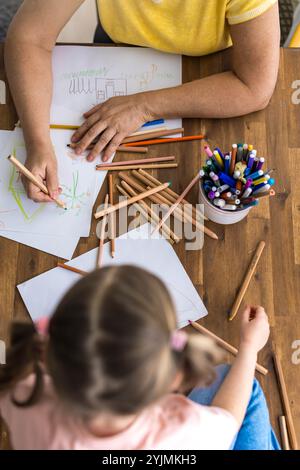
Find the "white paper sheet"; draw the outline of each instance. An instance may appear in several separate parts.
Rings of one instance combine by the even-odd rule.
[[[67,237],[62,236],[34,233],[34,234],[25,232],[4,230],[0,230],[0,236],[7,238],[34,248],[68,260],[71,259],[79,241],[79,236],[68,235]],[[0,130],[0,157],[4,157],[8,155],[8,150],[13,147],[13,143],[16,135],[14,131],[4,131]],[[97,172],[93,198],[93,204],[94,204],[106,176],[106,172]],[[60,134],[59,140],[63,140],[64,143],[69,140],[71,133],[67,131],[53,131],[53,134]],[[90,172],[94,171],[94,167],[95,163],[91,164],[87,163],[90,167]],[[81,236],[85,236],[86,234],[82,232]],[[1,174],[0,179],[4,179]],[[1,209],[0,211],[0,220],[1,218]],[[21,131],[17,131],[18,134]]]
[[[24,163],[26,159],[26,151],[21,129],[16,129],[12,138],[11,146],[5,150],[0,159],[0,172],[1,176],[0,185],[0,229],[4,230],[64,236],[88,236],[90,229],[91,216],[94,197],[96,180],[98,176],[94,165],[89,164],[84,157],[80,158],[74,158],[74,154],[66,147],[70,137],[66,131],[51,131],[51,138],[57,155],[59,180],[62,191],[60,199],[66,203],[67,211],[54,204],[37,204],[27,198],[18,170],[7,160],[7,154],[15,154],[19,161]]]
[[[148,223],[116,239],[116,246],[117,256],[113,260],[110,255],[110,244],[106,243],[104,247],[103,265],[133,264],[148,270],[163,280],[171,293],[176,307],[178,327],[184,327],[190,319],[195,321],[207,314],[207,310],[182,265],[171,245],[162,237],[150,239],[152,228]],[[80,275],[60,268],[55,268],[17,286],[21,296],[33,320],[52,314],[61,299],[71,286],[80,279]],[[97,248],[74,259],[67,264],[86,271],[92,271],[96,266],[98,250]]]
[[[77,125],[83,122],[82,114],[94,106],[105,101],[111,97],[128,95],[140,92],[177,86],[182,83],[182,61],[181,56],[159,52],[148,48],[124,47],[106,47],[70,46],[58,46],[54,48],[53,59],[53,66],[54,88],[51,112],[51,122],[59,124],[72,124]],[[166,120],[165,124],[170,128],[177,128],[182,126],[182,119]]]

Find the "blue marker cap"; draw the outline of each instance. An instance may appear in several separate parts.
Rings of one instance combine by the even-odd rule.
[[[231,187],[235,187],[236,183],[235,179],[234,179],[230,176],[223,172],[220,172],[219,174],[219,178],[224,184],[228,184]]]

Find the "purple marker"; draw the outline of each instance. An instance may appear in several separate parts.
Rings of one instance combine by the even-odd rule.
[[[248,189],[251,185],[252,185],[253,181],[250,177],[249,180],[248,178],[244,186],[244,190]]]
[[[204,150],[206,154],[209,158],[213,157],[213,153],[210,148],[209,146],[206,146],[205,145]]]
[[[262,157],[261,157],[258,162],[256,169],[256,171],[261,170],[265,161],[266,160]]]
[[[213,200],[215,197],[215,192],[214,191],[210,191],[208,194],[208,198],[211,200]]]
[[[251,170],[254,162],[255,156],[253,153],[250,153],[248,160],[247,167],[250,171]],[[258,169],[260,169],[259,167]]]

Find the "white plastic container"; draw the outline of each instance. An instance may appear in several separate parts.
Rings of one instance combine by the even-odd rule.
[[[248,214],[252,207],[243,209],[239,209],[236,211],[229,211],[223,210],[217,207],[210,202],[207,198],[204,190],[202,186],[202,182],[200,180],[199,189],[199,202],[204,205],[204,211],[205,215],[212,221],[223,225],[227,225],[236,223],[240,221],[245,218]]]

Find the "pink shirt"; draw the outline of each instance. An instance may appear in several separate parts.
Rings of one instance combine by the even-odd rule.
[[[45,376],[45,391],[42,399],[37,405],[27,408],[17,408],[11,401],[11,394],[0,397],[0,411],[3,418],[9,427],[12,446],[17,450],[117,450],[153,449],[174,450],[225,450],[229,448],[238,430],[237,421],[227,412],[218,408],[199,405],[181,395],[169,394],[142,412],[129,428],[119,434],[105,438],[97,438],[91,434],[69,414],[64,410],[62,405],[56,397],[49,376]],[[13,395],[18,400],[24,399],[30,395],[34,377],[31,375],[16,386]]]

